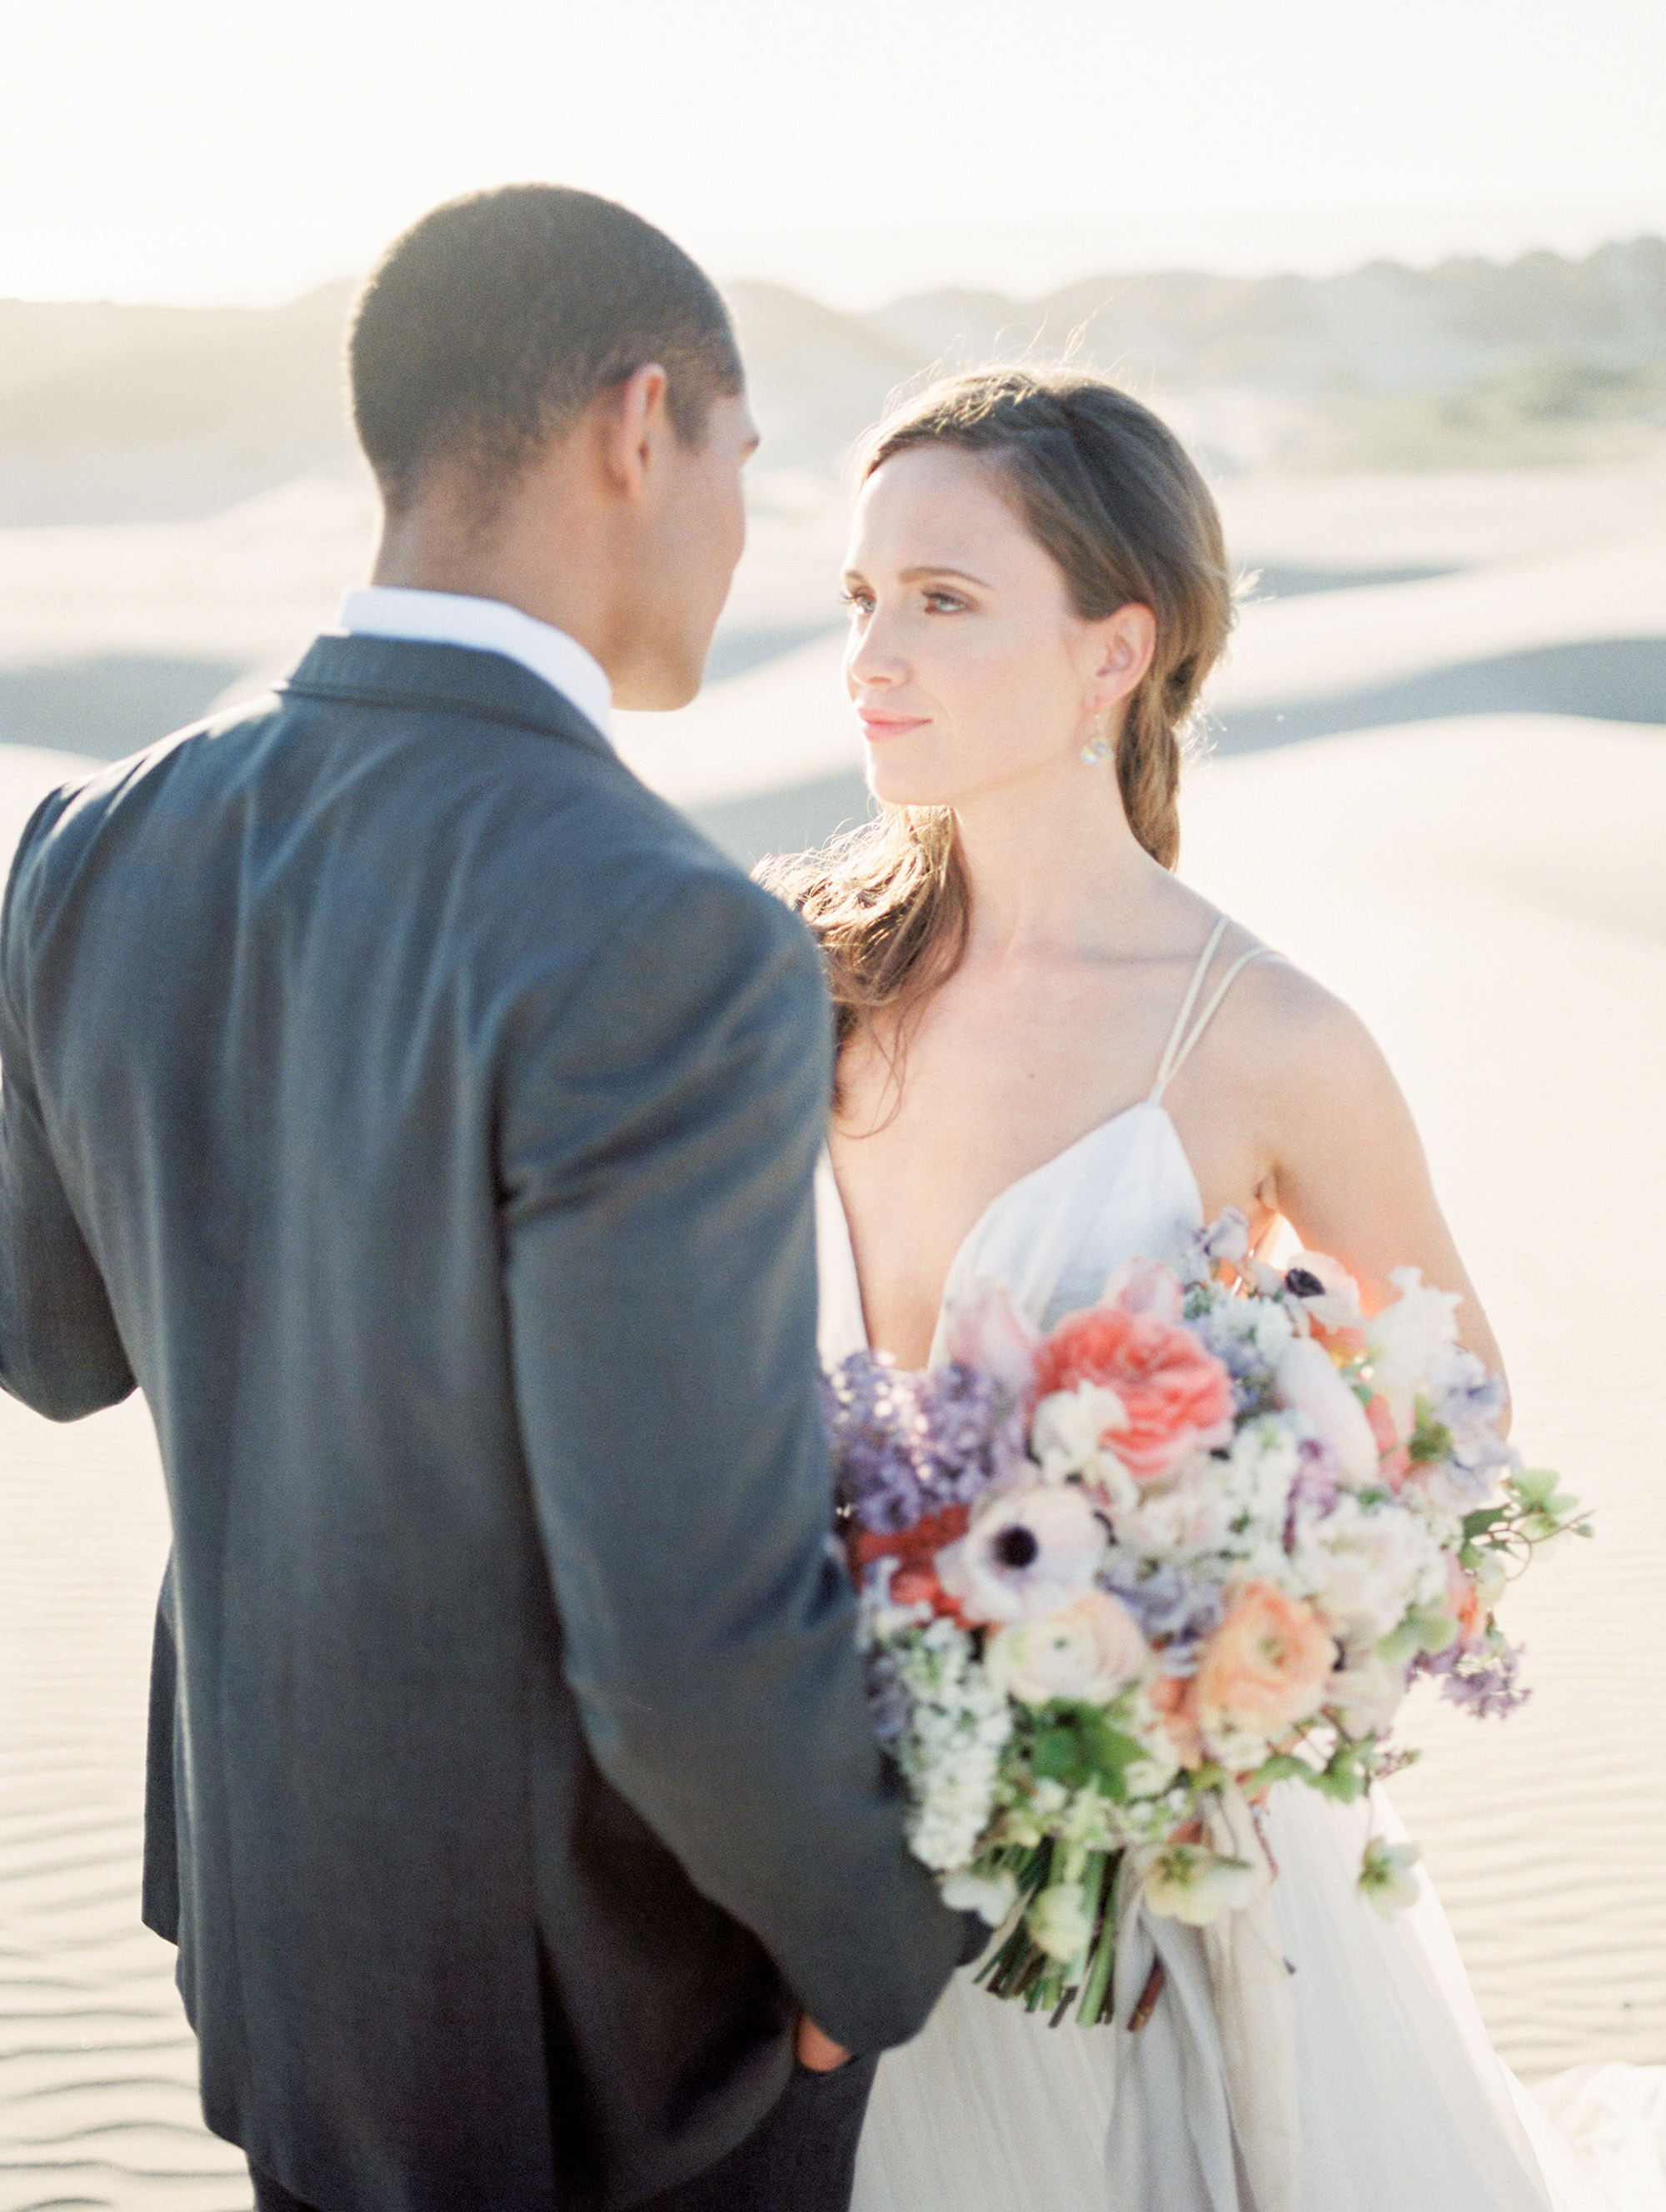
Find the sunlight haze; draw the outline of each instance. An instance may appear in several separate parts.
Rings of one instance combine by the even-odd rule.
[[[1020,294],[1109,265],[1335,269],[1377,252],[1427,261],[1451,251],[1587,250],[1604,237],[1666,227],[1659,87],[1666,74],[1666,13],[1655,0],[1408,0],[1389,11],[1307,0],[1177,0],[1161,11],[1048,0],[1018,14],[991,0],[945,8],[856,1],[832,11],[734,0],[715,11],[648,0],[628,11],[533,10],[487,0],[465,11],[295,0],[283,8],[167,0],[139,9],[98,0],[25,10],[12,4],[0,99],[0,296],[272,302],[363,266],[426,206],[463,189],[541,176],[615,195],[666,227],[724,276],[771,276],[850,305],[933,281],[988,283]]]

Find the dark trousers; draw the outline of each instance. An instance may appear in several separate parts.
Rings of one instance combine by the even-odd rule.
[[[816,2074],[795,2065],[783,2095],[752,2134],[715,2166],[642,2204],[638,2212],[848,2212],[858,2142],[877,2064],[877,2056],[855,2057],[830,2074]],[[317,2212],[268,2177],[252,2170],[256,2212]]]

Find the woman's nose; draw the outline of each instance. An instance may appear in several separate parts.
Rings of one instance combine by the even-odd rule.
[[[877,607],[866,617],[853,625],[844,654],[844,667],[847,682],[851,690],[879,688],[900,683],[906,676],[906,666],[898,647],[893,623],[882,610]]]

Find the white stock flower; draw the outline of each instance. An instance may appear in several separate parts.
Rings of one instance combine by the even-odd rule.
[[[940,1874],[971,1862],[991,1815],[1003,1750],[1011,1734],[1012,1709],[1003,1692],[988,1682],[976,1659],[971,1636],[945,1617],[899,1637],[889,1648],[898,1680],[909,1700],[907,1727],[892,1747],[909,1787],[911,1801],[907,1824],[910,1847],[918,1858]]]
[[[1225,1857],[1201,1845],[1172,1843],[1156,1851],[1145,1874],[1145,1903],[1152,1912],[1200,1927],[1250,1903],[1264,1878],[1255,1866],[1243,1859]]]
[[[1085,1952],[1094,1931],[1079,1884],[1057,1883],[1042,1892],[1030,1907],[1026,1917],[1028,1930],[1039,1948],[1053,1958],[1069,1963]]]
[[[1278,1358],[1274,1382],[1280,1405],[1301,1412],[1335,1454],[1341,1480],[1361,1488],[1375,1483],[1379,1474],[1378,1449],[1362,1406],[1321,1344],[1310,1338],[1293,1338]]]
[[[1390,1844],[1374,1838],[1366,1848],[1358,1886],[1361,1894],[1383,1917],[1391,1918],[1416,1902],[1421,1887],[1415,1869],[1421,1851],[1414,1843]]]
[[[1366,1345],[1377,1389],[1386,1400],[1395,1424],[1403,1435],[1411,1428],[1416,1389],[1427,1382],[1444,1348],[1456,1340],[1456,1309],[1461,1302],[1460,1294],[1445,1292],[1423,1284],[1420,1269],[1406,1267],[1394,1269],[1390,1278],[1402,1295],[1365,1323]]]
[[[1006,1917],[1017,1899],[1018,1888],[1014,1876],[1006,1871],[982,1875],[964,1868],[945,1876],[940,1883],[939,1893],[945,1905],[952,1910],[976,1912],[993,1928],[999,1928]]]

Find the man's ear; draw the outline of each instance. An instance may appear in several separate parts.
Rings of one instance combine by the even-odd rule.
[[[1156,622],[1152,609],[1138,603],[1128,603],[1097,626],[1097,658],[1090,683],[1088,704],[1099,712],[1128,696],[1139,685],[1151,667],[1156,644]]]
[[[597,401],[600,461],[610,487],[629,504],[638,504],[647,494],[654,453],[669,428],[667,373],[660,364],[648,363],[638,368]]]

